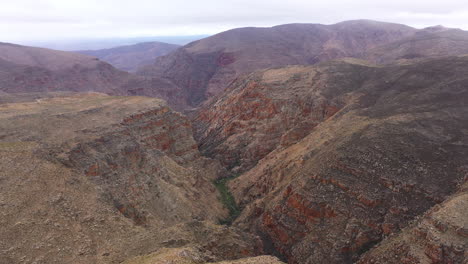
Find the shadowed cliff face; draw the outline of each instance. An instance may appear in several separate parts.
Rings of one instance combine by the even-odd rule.
[[[234,225],[262,236],[267,245],[271,243],[270,251],[286,258],[289,263],[335,263],[352,262],[386,236],[402,229],[413,219],[455,192],[458,185],[467,178],[466,164],[468,160],[467,123],[468,80],[466,76],[468,61],[466,57],[452,57],[444,59],[428,60],[413,64],[378,67],[351,60],[326,63],[311,67],[291,67],[261,71],[239,80],[223,95],[209,103],[209,107],[201,109],[196,120],[201,149],[226,164],[255,164],[258,159],[258,164],[231,182],[230,187],[237,201],[244,210]],[[289,143],[286,139],[291,133],[304,127],[302,122],[316,122]],[[306,99],[310,105],[323,106],[315,112],[310,110],[301,116],[301,99]],[[328,114],[329,108],[322,105],[335,107]],[[235,103],[242,102],[240,109]]]
[[[78,263],[116,263],[135,256],[148,254],[164,247],[195,247],[209,253],[211,261],[253,256],[262,252],[261,242],[256,236],[247,234],[234,228],[222,227],[212,223],[227,216],[227,211],[218,200],[218,193],[211,181],[224,173],[223,168],[215,161],[202,157],[193,138],[190,122],[182,115],[171,110],[161,100],[141,97],[113,97],[100,94],[46,94],[42,96],[36,95],[9,97],[10,102],[0,104],[0,230],[0,259],[9,263],[51,263],[55,262]]]

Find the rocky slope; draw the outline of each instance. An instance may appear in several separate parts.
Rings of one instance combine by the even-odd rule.
[[[234,225],[260,235],[267,246],[265,250],[283,257],[290,263],[347,263],[358,260],[359,256],[385,237],[406,227],[410,221],[456,191],[457,185],[466,180],[468,151],[467,132],[467,84],[468,57],[460,56],[408,64],[398,64],[382,67],[351,60],[339,61],[310,66],[291,67],[261,71],[236,81],[226,93],[200,111],[198,131],[202,150],[234,168],[240,164],[240,172],[259,162],[254,167],[231,182],[230,187],[238,203],[244,210]],[[245,162],[251,166],[242,167]]]
[[[0,91],[7,93],[53,92],[60,91],[85,92],[93,91],[116,95],[143,95],[165,99],[171,105],[178,109],[184,108],[186,100],[180,93],[180,89],[169,80],[162,78],[146,78],[130,74],[116,69],[110,65],[92,57],[75,53],[21,46],[12,44],[0,43]]]
[[[368,252],[360,259],[358,263],[452,263],[463,263],[467,261],[468,235],[468,184],[465,184],[461,190],[441,204],[434,206],[428,212],[409,227],[404,229],[399,233],[389,237],[377,246]]]
[[[350,21],[328,26],[317,24],[297,24],[285,25],[269,28],[243,28],[227,31],[189,44],[165,56],[157,58],[154,64],[143,69],[137,73],[147,76],[158,76],[170,79],[188,95],[188,105],[196,106],[208,98],[221,92],[232,81],[240,75],[264,68],[279,66],[303,64],[313,64],[325,60],[356,55],[376,46],[394,41],[413,34],[416,30],[412,28],[402,25],[362,20],[357,21]]]
[[[261,240],[236,229],[212,224],[225,217],[228,212],[219,201],[219,194],[211,181],[224,173],[223,168],[215,161],[202,157],[193,138],[190,123],[184,116],[169,109],[161,100],[141,97],[115,97],[98,94],[57,94],[12,97],[0,105],[0,244],[0,258],[3,263],[118,263],[130,258],[150,253],[162,248],[183,247],[194,247],[211,256],[210,262],[254,256],[262,252]]]
[[[317,125],[331,117],[347,104],[348,94],[361,85],[366,77],[358,71],[365,73],[374,69],[355,59],[354,63],[335,63],[318,66],[293,66],[259,71],[237,80],[230,85],[224,93],[205,104],[198,110],[193,123],[196,130],[196,137],[200,144],[200,149],[204,154],[219,160],[228,168],[236,172],[242,172],[253,167],[256,163],[270,152],[279,147],[286,147],[299,141],[313,130]]]
[[[181,46],[178,45],[171,44],[160,42],[146,42],[133,45],[123,46],[107,49],[95,50],[77,51],[79,53],[99,58],[101,60],[109,63],[118,69],[130,72],[135,72],[139,68],[145,65],[151,64],[157,57],[165,55]]]

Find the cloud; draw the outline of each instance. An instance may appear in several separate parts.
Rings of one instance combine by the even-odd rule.
[[[325,1],[305,0],[226,0],[222,1],[208,0],[189,1],[185,0],[66,0],[15,0],[3,3],[0,12],[0,29],[1,41],[51,40],[56,39],[138,36],[212,34],[235,27],[254,26],[270,26],[287,23],[318,23],[329,24],[351,19],[370,19],[397,22],[419,27],[441,24],[448,26],[468,29],[468,7],[465,0],[395,0],[391,1],[349,0],[329,0]]]

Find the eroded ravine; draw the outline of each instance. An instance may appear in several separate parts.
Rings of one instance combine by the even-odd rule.
[[[0,263],[116,263],[155,252],[162,252],[162,260],[172,257],[164,254],[168,248],[183,252],[185,247],[196,250],[193,262],[202,263],[253,257],[263,253],[261,243],[257,237],[236,228],[217,224],[218,219],[227,217],[227,211],[218,199],[219,195],[211,181],[226,173],[216,161],[201,156],[192,135],[192,129],[187,118],[169,108],[159,99],[140,97],[114,97],[101,94],[52,94],[36,100],[40,94],[22,98],[0,106],[0,237]]]
[[[223,225],[231,225],[241,213],[241,210],[237,204],[235,199],[228,186],[228,183],[239,176],[235,176],[231,176],[226,178],[221,178],[213,181],[213,183],[216,187],[219,192],[221,201],[225,208],[229,209],[229,216],[223,219],[219,219],[219,223]]]
[[[224,95],[202,107],[194,122],[196,137],[205,154],[220,161],[234,172],[245,172],[227,184],[242,211],[233,225],[262,237],[268,253],[284,257],[290,263],[345,263],[358,261],[359,257],[390,235],[400,232],[414,219],[456,192],[460,183],[467,179],[468,137],[462,135],[467,128],[466,81],[465,72],[468,68],[468,59],[463,56],[411,64],[378,67],[354,60],[331,62],[312,67],[291,67],[257,72],[238,80],[227,89]],[[312,128],[304,129],[303,122],[315,121]],[[320,79],[311,77],[316,70],[322,72]],[[275,76],[274,83],[264,76]],[[284,140],[286,135],[290,136],[290,141]],[[292,129],[285,125],[296,124]],[[277,144],[283,140],[289,144]],[[307,98],[308,104],[300,103]],[[290,131],[302,132],[296,135]]]

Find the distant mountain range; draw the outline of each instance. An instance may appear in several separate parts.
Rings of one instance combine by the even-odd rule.
[[[181,46],[178,45],[158,42],[147,42],[131,45],[99,50],[76,51],[79,53],[96,57],[108,63],[121,70],[132,72],[136,71],[141,67],[152,63],[157,57],[167,54]]]
[[[41,48],[29,47],[5,43],[0,43],[0,91],[7,93],[52,92],[62,91],[83,92],[100,92],[115,95],[143,95],[162,98],[171,101],[175,107],[185,105],[186,98],[175,96],[179,88],[167,79],[137,76],[117,69],[105,62],[100,61],[96,58],[89,56],[71,52],[59,51]]]
[[[206,100],[221,93],[231,82],[241,75],[264,68],[291,65],[308,65],[339,58],[351,57],[364,59],[374,63],[388,63],[468,53],[468,32],[462,30],[446,28],[439,26],[419,30],[405,25],[365,20],[354,20],[331,25],[311,24],[295,24],[283,25],[270,28],[241,28],[231,30],[193,42],[181,47],[175,45],[157,42],[151,42],[100,50],[82,52],[99,58],[122,70],[134,72],[143,77],[127,76],[133,80],[139,80],[137,86],[116,89],[123,95],[122,90],[133,90],[131,94],[148,95],[158,95],[167,100],[170,105],[178,109],[197,107]],[[75,85],[66,89],[63,85],[52,85],[47,89],[97,90],[109,93],[109,87],[103,89],[102,85],[91,84]],[[21,56],[16,58],[11,48],[8,52],[4,50],[0,55],[6,62],[29,66],[33,66],[20,60]],[[29,86],[17,82],[4,88],[10,90],[39,90],[47,85]],[[62,55],[62,61],[71,65],[78,59],[77,67],[83,67],[83,58],[92,59],[73,55],[66,57],[64,52],[56,52]],[[38,56],[34,66],[51,65],[45,56]],[[147,83],[148,79],[157,80],[158,85],[164,83],[165,88],[157,87]],[[66,67],[58,67],[60,71],[66,71]],[[39,52],[47,49],[30,49]],[[27,75],[26,80],[31,78],[35,75]],[[141,80],[146,80],[143,89]],[[69,83],[72,77],[62,83]],[[46,79],[35,83],[48,82]],[[104,65],[94,61],[94,65]]]
[[[66,51],[87,50],[107,49],[122,46],[134,45],[135,44],[147,42],[161,42],[178,45],[185,45],[193,41],[208,37],[210,35],[190,35],[186,36],[166,36],[144,37],[125,38],[83,39],[58,40],[54,41],[32,41],[20,43],[21,45],[33,46]]]

